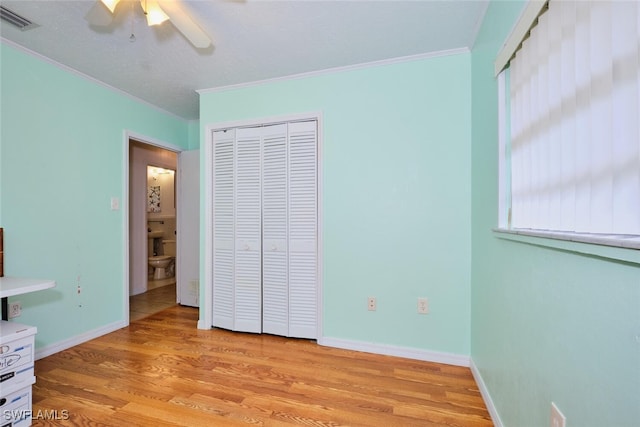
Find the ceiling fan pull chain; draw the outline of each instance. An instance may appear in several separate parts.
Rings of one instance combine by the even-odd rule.
[[[136,41],[136,38],[134,34],[134,25],[135,15],[134,4],[132,1],[131,6],[131,13],[132,11],[131,18],[131,34],[129,38],[129,41],[132,43]]]

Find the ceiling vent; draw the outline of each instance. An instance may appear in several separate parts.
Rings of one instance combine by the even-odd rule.
[[[38,25],[23,17],[10,10],[3,6],[0,6],[0,19],[9,23],[19,28],[20,30],[25,31],[38,27]]]

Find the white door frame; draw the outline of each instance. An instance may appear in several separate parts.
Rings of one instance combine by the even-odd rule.
[[[133,139],[142,143],[154,146],[178,153],[186,150],[176,145],[144,135],[125,129],[123,133],[123,184],[121,205],[123,220],[123,305],[125,326],[129,325],[129,308],[130,264],[129,260],[130,253],[129,249],[130,245],[129,214],[129,206],[130,160],[129,156],[130,144],[130,140]]]
[[[276,124],[295,121],[312,120],[317,120],[317,251],[317,341],[321,340],[323,336],[323,236],[323,159],[322,152],[323,131],[322,112],[310,112],[305,113],[216,123],[210,124],[205,127],[205,141],[201,151],[204,156],[204,170],[200,172],[204,178],[201,193],[204,193],[204,258],[204,278],[203,295],[200,301],[200,319],[198,323],[198,329],[211,329],[213,324],[213,303],[212,299],[213,291],[212,287],[213,273],[211,260],[213,253],[212,225],[213,217],[212,183],[213,177],[213,131],[231,128]]]
[[[178,152],[177,167],[176,208],[176,225],[178,232],[176,238],[176,248],[177,252],[176,267],[177,298],[179,304],[188,306],[199,307],[200,255],[200,149]],[[187,200],[189,194],[192,199]]]

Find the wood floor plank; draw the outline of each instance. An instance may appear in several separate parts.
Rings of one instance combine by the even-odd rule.
[[[134,321],[128,327],[37,361],[35,365],[37,381],[33,388],[33,411],[68,411],[69,420],[33,419],[33,426],[224,426],[247,425],[283,427],[297,425],[324,427],[345,426],[403,426],[490,427],[492,423],[469,368],[459,367],[319,346],[314,341],[265,335],[237,333],[218,329],[197,330],[198,309],[174,306],[159,313]]]

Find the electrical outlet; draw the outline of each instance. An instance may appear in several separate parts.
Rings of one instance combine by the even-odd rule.
[[[18,301],[9,304],[9,312],[8,317],[11,318],[19,317],[21,314],[21,303]]]
[[[550,426],[553,427],[566,427],[566,419],[565,417],[558,408],[554,402],[552,402],[551,405],[551,409]]]
[[[367,303],[368,305],[368,310],[371,311],[375,311],[377,306],[376,298],[374,297],[368,297]]]
[[[427,314],[429,313],[428,300],[427,298],[420,297],[419,299],[418,297],[417,312],[420,314]]]

